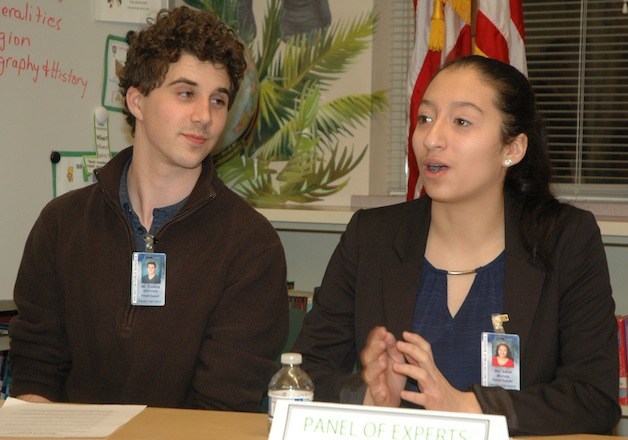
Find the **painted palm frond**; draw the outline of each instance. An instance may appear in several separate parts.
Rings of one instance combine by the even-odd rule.
[[[348,179],[340,184],[335,184],[338,180],[347,176],[360,163],[368,149],[368,145],[364,147],[359,155],[354,160],[353,152],[343,147],[339,157],[338,152],[340,147],[337,145],[331,149],[331,158],[327,161],[321,161],[317,172],[318,178],[321,183],[318,187],[318,189],[311,192],[312,196],[325,197],[335,193],[348,184]]]
[[[205,10],[214,11],[214,7],[213,5],[219,2],[214,2],[210,0],[185,0],[185,3],[190,6],[199,9]]]
[[[375,92],[377,93],[344,96],[318,105],[316,109],[316,119],[314,124],[310,127],[310,131],[316,132],[323,146],[338,141],[339,136],[349,136],[353,134],[352,130],[367,123],[374,113],[384,112],[388,104],[385,92]],[[278,160],[285,160],[292,152],[290,141],[291,134],[299,131],[298,120],[287,120],[262,145],[255,153],[256,157],[267,160],[274,158]]]
[[[258,75],[258,114],[257,125],[243,143],[242,154],[219,165],[218,170],[221,177],[231,188],[254,205],[282,205],[288,202],[305,203],[319,201],[345,188],[349,181],[349,175],[364,158],[368,145],[354,155],[354,147],[343,145],[358,127],[366,125],[375,114],[383,112],[388,104],[385,92],[365,93],[323,99],[324,94],[370,46],[377,20],[376,14],[371,11],[350,20],[341,20],[330,26],[295,34],[283,32],[284,4],[294,8],[298,0],[266,0],[267,7],[262,22],[262,35],[249,44]],[[215,11],[228,23],[237,4],[251,6],[244,0],[183,0],[191,6]],[[297,14],[307,18],[307,11]]]
[[[295,107],[298,103],[299,94],[294,91],[286,91],[276,82],[266,78],[260,82],[259,105],[259,118],[255,137],[252,141],[253,147],[249,155],[256,150],[255,146],[263,145],[269,137],[281,130],[285,127],[285,123],[293,117]]]
[[[315,30],[305,34],[298,34],[289,38],[287,43],[281,47],[277,46],[277,52],[274,56],[274,62],[268,69],[268,75],[264,78],[260,75],[262,89],[260,95],[260,120],[254,144],[263,146],[266,151],[258,154],[267,158],[281,150],[290,152],[290,147],[280,148],[276,143],[286,141],[286,132],[292,125],[287,114],[298,103],[306,84],[316,83],[323,91],[331,81],[340,77],[350,63],[363,51],[368,48],[370,34],[374,30],[375,15],[366,14],[350,24],[341,23],[329,29]],[[372,116],[373,110],[368,117]]]
[[[283,14],[283,1],[279,0],[270,0],[264,17],[262,31],[262,38],[258,45],[256,55],[256,67],[260,80],[270,76],[273,81],[272,75],[269,75],[269,71],[281,43],[281,32],[280,21]]]
[[[316,84],[309,84],[302,92],[299,99],[295,102],[298,107],[294,110],[289,109],[285,109],[289,117],[281,125],[262,145],[254,154],[254,157],[265,160],[287,160],[293,153],[297,138],[303,133],[312,131],[312,127],[316,127],[316,118],[321,96],[320,90]]]
[[[367,150],[366,146],[355,159],[353,153],[336,145],[330,149],[329,157],[319,157],[302,166],[302,174],[292,173],[285,175],[279,193],[288,201],[296,202],[305,198],[309,201],[317,201],[336,193],[345,187],[349,179],[342,180],[359,164]]]
[[[319,201],[343,189],[348,184],[348,175],[362,160],[367,150],[366,145],[358,156],[354,158],[353,152],[348,152],[346,148],[337,145],[330,149],[329,157],[323,157],[317,154],[307,154],[306,151],[315,146],[316,139],[308,139],[304,136],[302,146],[284,167],[277,179],[282,183],[278,189],[274,183],[270,173],[261,172],[267,164],[264,160],[254,161],[250,159],[240,163],[239,173],[252,172],[257,166],[259,171],[254,179],[241,179],[236,183],[231,185],[232,189],[254,205],[282,205],[287,202],[304,203]]]
[[[270,168],[269,167],[270,162],[264,161],[259,161],[256,159],[247,158],[244,156],[233,158],[230,162],[230,166],[221,168],[221,177],[225,182],[229,182],[233,189],[240,188],[236,191],[243,194],[242,188],[248,186],[246,184],[260,179],[260,176],[268,175],[269,176],[276,174],[276,171]]]
[[[363,126],[372,118],[373,114],[380,113],[386,110],[388,103],[385,91],[380,91],[372,94],[360,94],[344,96],[330,101],[323,104],[318,108],[317,119],[317,132],[321,134],[321,141],[326,143],[337,140],[340,135],[352,136],[353,132],[352,129]]]
[[[305,133],[296,140],[297,144],[294,149],[293,153],[284,167],[277,175],[277,180],[285,183],[280,186],[280,192],[285,193],[287,189],[295,182],[299,182],[303,181],[303,177],[310,175],[315,172],[318,157],[316,149],[318,138],[314,137],[310,137],[308,133]]]
[[[228,25],[233,29],[237,31],[238,27],[237,11],[238,1],[236,0],[186,0],[185,3],[195,8],[207,10],[214,12]]]
[[[232,188],[250,203],[254,205],[267,205],[282,204],[285,202],[281,202],[281,196],[275,188],[270,174],[261,174],[258,178],[241,182]]]
[[[323,91],[346,70],[348,65],[354,62],[358,55],[368,48],[374,29],[376,18],[372,12],[350,22],[349,24],[341,22],[328,28],[318,29],[306,34],[298,34],[290,38],[287,42],[281,64],[278,68],[284,89],[296,88],[305,81],[318,81]]]

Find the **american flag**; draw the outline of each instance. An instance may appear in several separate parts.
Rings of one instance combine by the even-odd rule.
[[[443,63],[458,57],[475,53],[510,63],[525,74],[527,73],[525,56],[522,0],[476,0],[476,12],[472,22],[473,0],[413,0],[415,13],[415,44],[408,75],[409,116],[408,133],[408,176],[407,199],[410,200],[421,195],[422,186],[419,172],[411,143],[412,134],[416,125],[418,108],[428,83]],[[475,43],[472,48],[472,23],[475,27]]]

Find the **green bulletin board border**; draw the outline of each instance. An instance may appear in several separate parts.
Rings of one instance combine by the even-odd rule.
[[[63,159],[74,158],[81,158],[85,156],[92,156],[96,155],[93,149],[90,151],[65,151],[53,150],[50,155],[52,174],[52,197],[54,198],[68,191],[62,191],[59,187],[60,182],[58,172],[59,164],[63,162]],[[69,190],[76,189],[88,186],[94,183],[91,180],[86,182],[84,180],[80,185]],[[78,179],[82,179],[82,173],[75,173],[75,177]],[[111,152],[111,157],[115,156],[116,152]]]

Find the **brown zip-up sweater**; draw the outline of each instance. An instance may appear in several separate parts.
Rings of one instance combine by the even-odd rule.
[[[288,324],[285,255],[278,236],[270,223],[218,179],[210,157],[204,161],[202,173],[184,207],[155,234],[155,251],[167,254],[166,304],[162,307],[138,307],[130,304],[132,235],[118,198],[121,170],[133,151],[128,147],[97,172],[98,184],[57,197],[43,209],[28,238],[15,287],[14,297],[19,313],[10,323],[11,348],[10,355],[13,371],[12,396],[29,393],[41,395],[55,401],[102,403],[139,403],[151,406],[208,408],[242,411],[258,411],[269,380],[276,368],[275,359],[286,340]]]

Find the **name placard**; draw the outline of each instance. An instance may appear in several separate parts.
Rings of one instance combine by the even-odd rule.
[[[497,415],[473,414],[422,410],[402,408],[392,408],[312,402],[277,401],[269,440],[291,439],[306,440],[326,440],[331,439],[366,440],[509,440],[508,431],[505,417]]]

